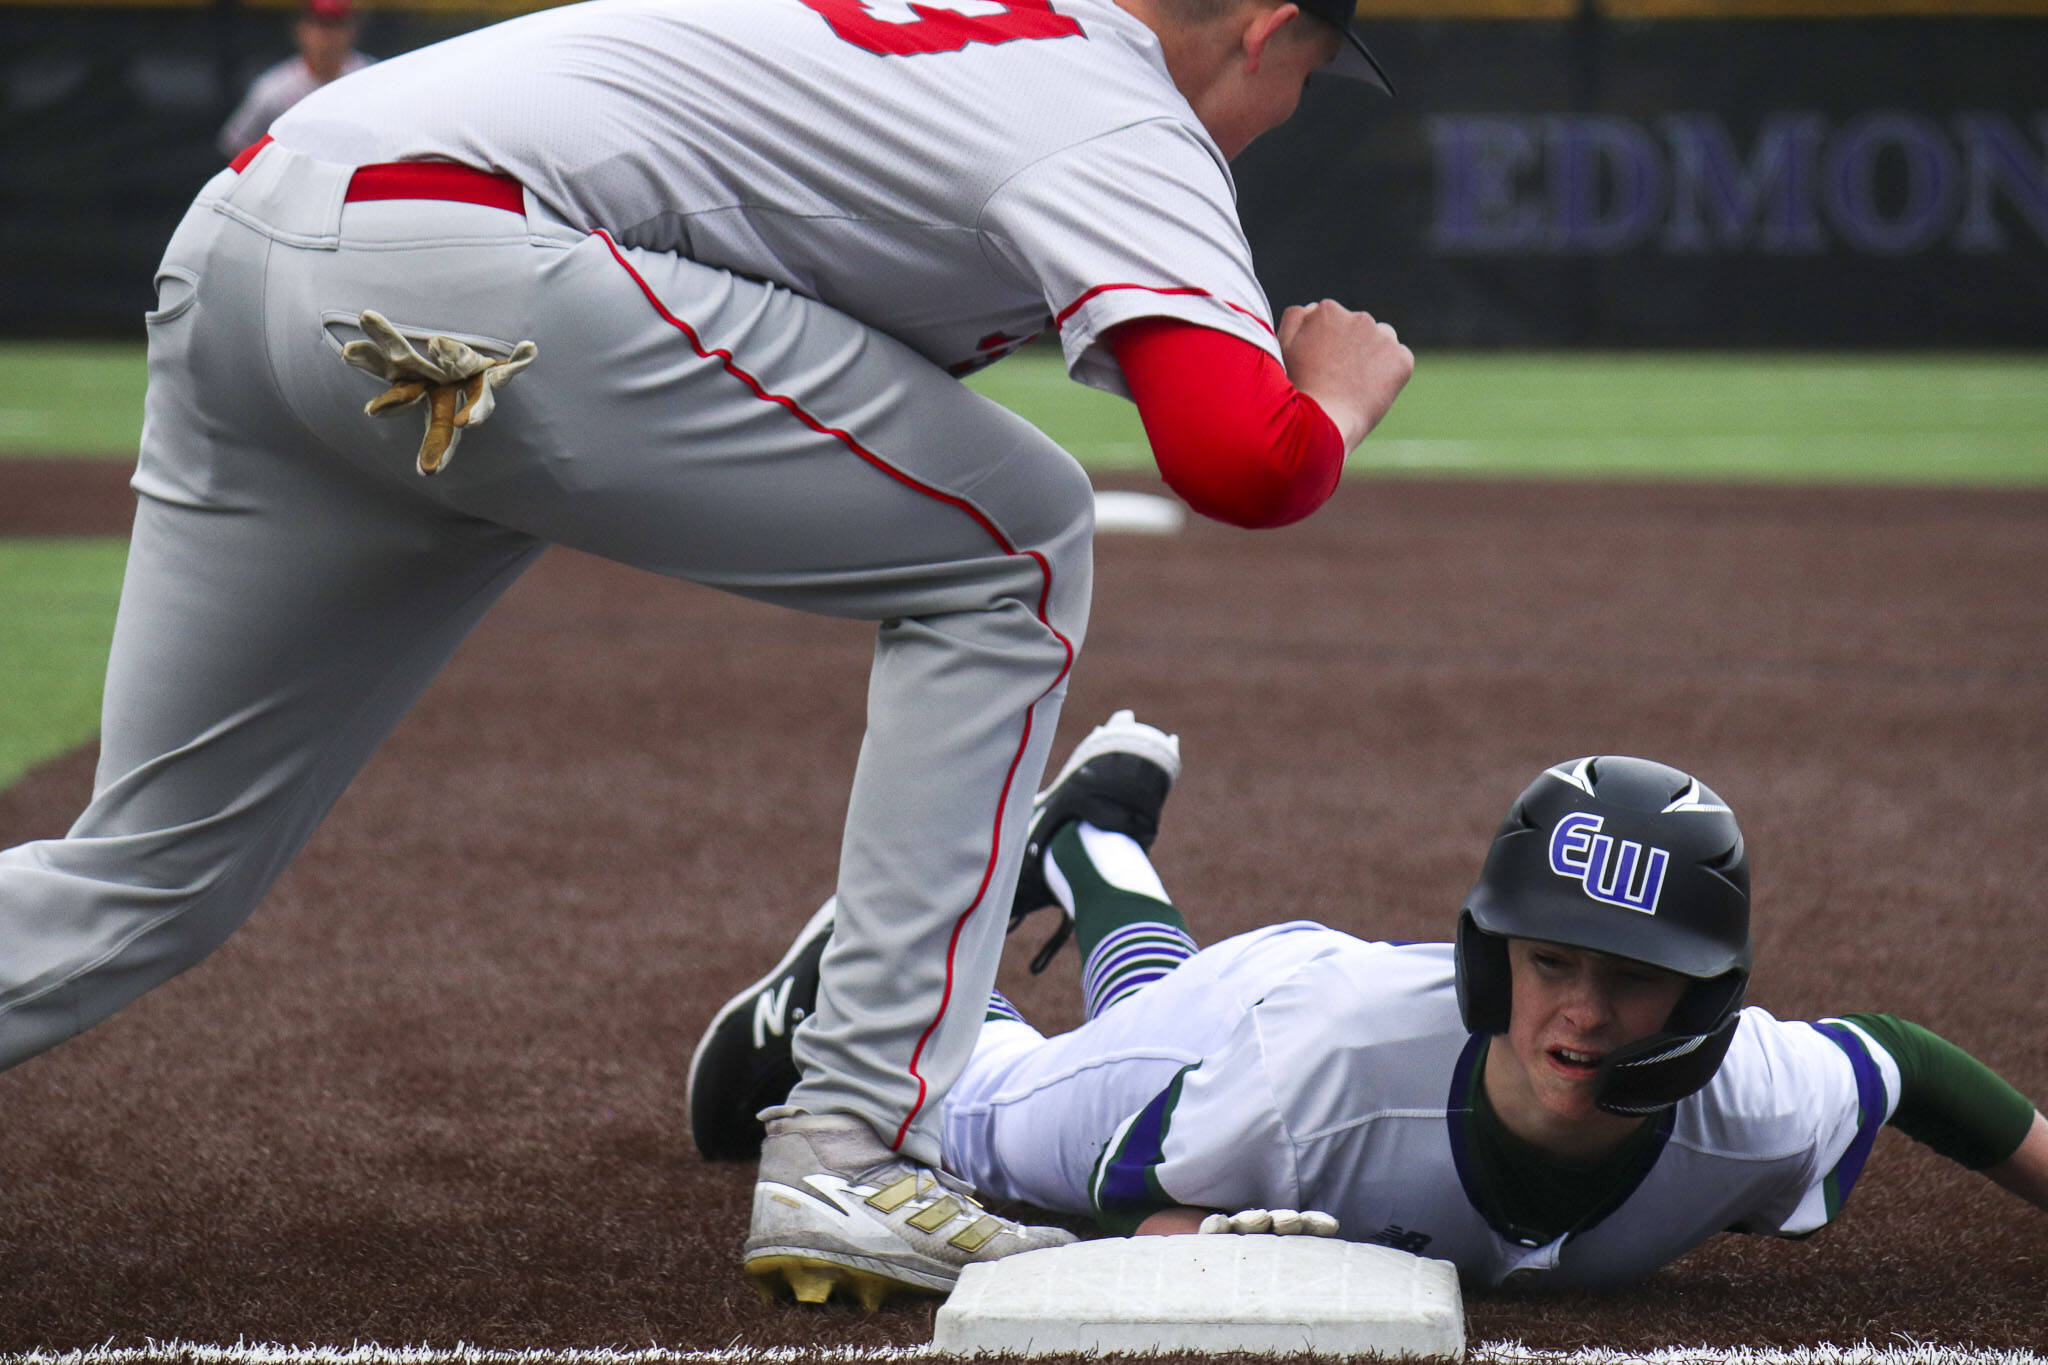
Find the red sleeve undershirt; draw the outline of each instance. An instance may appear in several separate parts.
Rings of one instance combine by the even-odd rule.
[[[1132,394],[1165,481],[1192,509],[1206,516],[1247,528],[1276,527],[1301,519],[1319,507],[1335,490],[1345,455],[1340,431],[1315,400],[1293,387],[1282,364],[1260,348],[1228,333],[1173,318],[1151,317],[1120,324],[1106,337]]]

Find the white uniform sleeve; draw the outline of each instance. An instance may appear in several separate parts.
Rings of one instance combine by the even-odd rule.
[[[1243,1012],[1229,1039],[1202,1061],[1183,1070],[1159,1095],[1119,1127],[1104,1150],[1090,1181],[1090,1195],[1104,1227],[1128,1233],[1152,1211],[1177,1206],[1237,1211],[1248,1208],[1298,1207],[1299,1180],[1293,1147],[1268,1078],[1255,1009]]]
[[[986,203],[980,225],[995,268],[1045,298],[1073,378],[1088,385],[1128,396],[1121,373],[1099,340],[1115,324],[1145,316],[1176,317],[1238,336],[1280,358],[1269,305],[1252,269],[1251,253],[1236,214],[1234,185],[1214,150],[1176,120],[1160,118],[1124,127],[1044,157],[1005,182]]]
[[[1755,1023],[1752,1044],[1761,1055],[1761,1066],[1742,1068],[1757,1099],[1773,1100],[1805,1145],[1805,1157],[1794,1178],[1740,1224],[1743,1231],[1798,1237],[1812,1233],[1835,1217],[1858,1179],[1876,1136],[1899,1102],[1900,1074],[1895,1061],[1867,1033],[1841,1020],[1825,1020],[1816,1024],[1777,1021],[1761,1010],[1751,1010],[1745,1023]]]

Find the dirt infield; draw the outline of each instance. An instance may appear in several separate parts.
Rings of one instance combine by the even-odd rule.
[[[829,891],[844,792],[861,729],[867,629],[794,616],[559,552],[544,559],[476,634],[245,929],[211,960],[83,1038],[0,1077],[0,1351],[173,1339],[542,1347],[911,1344],[929,1339],[931,1307],[813,1312],[759,1306],[735,1269],[751,1172],[698,1163],[678,1122],[684,1065],[700,1026]],[[1069,742],[1121,704],[1182,733],[1189,769],[1169,808],[1157,860],[1200,937],[1303,916],[1374,936],[1443,937],[1506,803],[1544,764],[1591,751],[1635,751],[1697,770],[1739,809],[1750,838],[1757,896],[1755,1001],[1786,1017],[1885,1008],[1968,1046],[2038,1099],[2048,1095],[2048,493],[1356,481],[1306,525],[1256,536],[1205,523],[1171,539],[1104,539],[1094,620],[1061,729]],[[1626,1295],[1469,1298],[1472,1337],[1555,1347],[1940,1342],[2041,1350],[2048,1341],[2048,1218],[1887,1132],[1841,1222],[1803,1244],[1724,1236]],[[0,845],[61,832],[89,786],[90,756],[72,755],[0,794]],[[1002,984],[1043,1025],[1078,1019],[1072,954],[1041,979],[1021,969],[1043,930],[1027,928]]]

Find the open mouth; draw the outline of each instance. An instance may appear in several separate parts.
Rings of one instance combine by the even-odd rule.
[[[1599,1054],[1562,1047],[1555,1047],[1548,1050],[1549,1057],[1558,1069],[1571,1076],[1589,1078],[1597,1072],[1601,1058]]]

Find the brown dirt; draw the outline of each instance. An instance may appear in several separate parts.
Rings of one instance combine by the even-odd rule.
[[[721,999],[754,976],[828,889],[870,646],[863,627],[797,617],[558,552],[541,563],[476,634],[241,934],[209,961],[88,1035],[0,1077],[0,1351],[185,1339],[538,1347],[911,1344],[929,1339],[929,1304],[863,1314],[760,1307],[736,1272],[750,1172],[696,1161],[677,1114],[689,1047]],[[1069,741],[1123,703],[1180,731],[1190,763],[1157,852],[1163,873],[1206,938],[1295,915],[1397,938],[1443,936],[1504,805],[1543,764],[1591,751],[1636,751],[1700,771],[1743,813],[1756,871],[1759,965],[1752,1000],[1790,1017],[1873,1007],[1914,1017],[1972,1049],[2037,1098],[2048,1094],[2048,950],[2038,889],[2048,880],[2048,493],[1356,481],[1306,525],[1258,536],[1204,523],[1173,539],[1105,539],[1096,617],[1062,727]],[[1887,1132],[1842,1222],[1801,1245],[1724,1236],[1625,1295],[1469,1298],[1471,1337],[1552,1347],[1937,1342],[2038,1350],[2048,1333],[2048,1218]],[[60,832],[89,786],[90,755],[76,754],[0,793],[0,845]],[[1022,973],[1035,925],[1003,974],[1026,1013],[1057,1027],[1077,1018],[1071,958],[1041,979]],[[120,503],[95,515],[50,513],[69,532],[125,527]]]
[[[108,460],[0,459],[0,536],[126,535],[132,522],[132,502],[126,490],[133,463]]]

